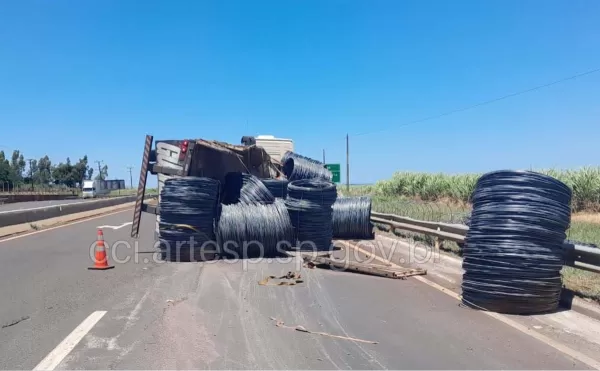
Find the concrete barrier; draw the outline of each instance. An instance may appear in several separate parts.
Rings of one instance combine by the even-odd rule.
[[[61,205],[53,205],[23,210],[18,210],[0,213],[0,227],[4,227],[24,223],[28,223],[70,214],[82,212],[122,204],[129,202],[135,201],[136,196],[126,196],[96,200],[85,202]]]
[[[44,194],[23,194],[19,193],[15,194],[5,193],[0,193],[0,199],[5,203],[12,203],[25,202],[38,201],[57,200],[61,200],[78,198],[77,194],[50,194],[52,193]]]

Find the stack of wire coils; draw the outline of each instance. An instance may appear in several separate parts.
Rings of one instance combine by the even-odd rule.
[[[369,239],[373,238],[373,227],[370,220],[371,214],[371,198],[367,196],[362,196],[358,197],[338,197],[333,206],[333,215],[332,219],[333,237],[343,239]]]
[[[270,192],[275,198],[285,199],[287,195],[288,180],[284,179],[261,179],[262,182]]]
[[[301,250],[324,251],[330,250],[333,233],[332,224],[332,208],[337,196],[337,192],[335,184],[330,182],[318,179],[304,179],[290,182],[288,186],[288,196],[285,201],[293,227],[298,246]]]
[[[571,190],[563,183],[551,177],[528,171],[497,171],[483,175],[478,181],[472,197],[473,207],[463,253],[463,267],[462,300],[467,306],[495,312],[515,314],[531,314],[551,311],[557,308],[562,284],[560,272],[563,265],[563,254],[562,247],[570,221]]]
[[[161,218],[159,225],[159,238],[162,258],[171,261],[187,261],[195,259],[201,255],[202,247],[206,248],[208,244],[212,244],[211,248],[214,249],[215,242],[214,227],[214,222],[220,187],[218,180],[202,177],[184,177],[182,178],[173,178],[166,180],[161,192],[160,212]]]
[[[239,202],[249,204],[261,203],[262,204],[269,204],[274,202],[275,198],[261,180],[254,175],[237,172],[231,172],[226,174],[225,181],[225,194],[223,203],[228,204],[233,204]]]
[[[293,232],[289,215],[283,200],[279,199],[270,204],[248,204],[240,203],[222,206],[220,215],[217,224],[217,239],[221,254],[228,257],[238,258],[270,257],[279,255],[293,247]]]
[[[327,181],[332,181],[332,175],[330,171],[324,167],[324,164],[313,159],[288,151],[285,154],[282,160],[283,168],[283,172],[288,180],[291,181],[306,179],[321,179]]]

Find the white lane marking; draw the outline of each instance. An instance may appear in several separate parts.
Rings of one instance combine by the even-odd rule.
[[[15,236],[2,239],[0,236],[0,243],[5,242],[16,239],[21,238],[40,233],[42,233],[60,228],[62,228],[81,223],[90,221],[91,220],[109,216],[120,213],[126,212],[130,212],[132,210],[129,208],[121,210],[105,214],[94,216],[71,222],[68,222],[65,224],[40,230],[38,231],[30,232]]]
[[[513,328],[538,340],[563,353],[578,361],[583,363],[595,369],[600,370],[600,362],[590,357],[544,335],[513,320],[506,316],[498,313],[486,311],[479,311]],[[423,276],[413,276],[413,278],[434,288],[442,292],[459,301],[461,301],[461,296],[455,292],[427,279]],[[374,256],[375,259],[384,263],[391,264],[392,267],[402,267],[388,260],[375,255]],[[344,246],[349,246],[349,247],[367,254],[373,254],[365,250],[364,250],[359,247],[349,243]]]
[[[115,230],[119,229],[132,224],[132,222],[126,222],[121,225],[117,226],[113,226],[107,225],[99,226],[96,228],[109,228]]]
[[[106,313],[106,311],[96,311],[91,314],[77,327],[53,350],[32,370],[54,370],[62,361],[74,348],[81,340]]]

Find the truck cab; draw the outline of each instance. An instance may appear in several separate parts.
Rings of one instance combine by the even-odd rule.
[[[97,194],[97,191],[95,182],[90,180],[85,180],[83,181],[82,192],[82,198],[96,198]]]

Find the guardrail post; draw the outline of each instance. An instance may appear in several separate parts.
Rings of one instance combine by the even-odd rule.
[[[436,236],[434,238],[434,252],[435,254],[439,254],[440,253],[441,241],[440,237]],[[437,229],[438,233],[440,231],[440,227],[438,227]]]

